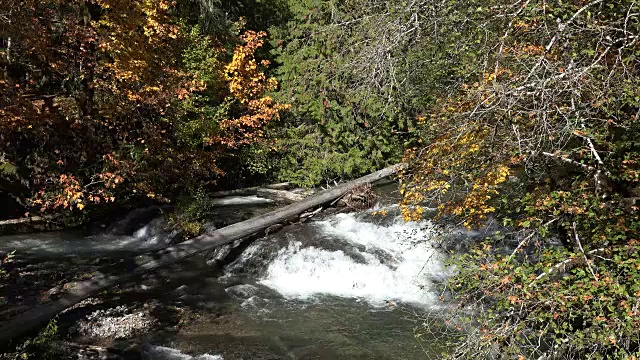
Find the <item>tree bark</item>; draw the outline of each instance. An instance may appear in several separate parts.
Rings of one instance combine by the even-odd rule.
[[[223,192],[228,195],[219,196],[220,193],[213,193],[209,195],[213,198],[207,202],[215,207],[241,205],[259,205],[267,203],[290,204],[301,200],[305,198],[306,194],[291,191],[271,189],[269,188],[242,188],[244,189],[228,190]],[[250,198],[253,196],[258,196],[255,198]],[[233,199],[235,198],[240,198],[241,200]]]
[[[14,219],[2,220],[0,222],[0,227],[6,226],[9,225],[16,225],[34,223],[38,223],[51,221],[55,220],[55,217],[51,216],[33,216],[31,217],[27,217]]]
[[[261,188],[257,190],[257,196],[266,198],[282,203],[294,203],[300,201],[306,197],[305,195],[289,191],[281,190],[266,188]]]
[[[203,251],[227,244],[265,229],[272,225],[286,221],[304,212],[334,200],[357,186],[367,183],[371,183],[394,174],[402,165],[395,165],[318,193],[301,201],[262,215],[213,231],[159,251],[136,257],[132,268],[124,274],[114,275],[100,272],[91,279],[66,285],[69,290],[60,298],[37,306],[0,324],[0,344],[6,344],[13,339],[44,325],[53,317],[60,312],[89,297],[109,288],[135,279],[141,275],[152,271],[160,267],[174,263]]]
[[[261,187],[252,187],[236,189],[219,191],[208,194],[211,197],[215,198],[233,196],[245,196],[256,195],[262,190],[282,190],[282,191],[291,189],[293,187],[291,183],[287,182],[268,185]]]

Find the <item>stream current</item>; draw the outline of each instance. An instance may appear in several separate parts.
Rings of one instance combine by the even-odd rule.
[[[439,252],[431,244],[435,231],[428,221],[408,223],[403,222],[392,199],[383,200],[375,209],[353,213],[320,216],[305,223],[292,225],[247,245],[240,245],[223,259],[211,260],[214,255],[198,256],[144,277],[139,284],[131,284],[135,297],[115,296],[109,304],[160,302],[165,311],[157,311],[161,329],[137,336],[136,341],[143,344],[143,359],[227,360],[232,359],[412,359],[437,358],[444,349],[445,339],[436,333],[419,341],[414,338],[413,329],[426,321],[440,322],[436,315],[443,307],[434,284],[448,275]],[[71,232],[60,232],[0,237],[0,250],[14,251],[33,262],[64,258],[71,264],[82,259],[147,251],[165,245],[171,235],[162,230],[156,218],[137,228],[128,223],[128,231],[113,231],[125,225],[112,226],[100,235],[85,236]],[[77,338],[81,342],[97,344],[102,342],[87,336]],[[240,205],[228,214],[257,210]]]

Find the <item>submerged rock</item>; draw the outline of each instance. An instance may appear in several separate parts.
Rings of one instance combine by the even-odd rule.
[[[77,323],[71,330],[71,332],[76,332],[83,336],[102,338],[126,338],[150,329],[154,324],[155,320],[151,317],[147,311],[139,311],[132,313],[128,313],[128,309],[124,306],[120,306],[105,310],[98,310],[88,315]]]
[[[240,284],[238,285],[231,286],[225,289],[228,294],[238,299],[247,299],[255,295],[259,290],[258,288],[252,285],[248,284]]]

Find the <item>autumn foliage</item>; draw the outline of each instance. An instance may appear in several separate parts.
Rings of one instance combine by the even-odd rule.
[[[254,56],[265,34],[249,31],[239,36],[199,32],[196,25],[180,15],[191,12],[192,2],[99,0],[87,1],[8,1],[3,7],[1,38],[5,45],[0,56],[0,90],[4,93],[0,103],[0,163],[13,170],[0,173],[11,185],[6,192],[35,211],[81,209],[91,204],[126,201],[132,197],[146,197],[166,201],[190,188],[211,184],[224,175],[226,165],[218,163],[221,158],[229,158],[239,149],[261,138],[261,128],[288,107],[275,102],[266,94],[278,85],[263,73],[269,62],[256,60]],[[214,111],[197,114],[196,108],[204,102]],[[224,44],[237,44],[234,53],[228,53]]]
[[[498,358],[527,359],[631,359],[640,355],[640,265],[639,149],[640,78],[638,37],[640,33],[640,9],[635,1],[597,1],[553,2],[536,1],[514,2],[513,8],[503,6],[503,2],[482,1],[471,22],[480,24],[467,43],[459,47],[484,55],[470,59],[482,65],[450,94],[440,97],[421,119],[422,142],[408,150],[404,159],[410,164],[403,177],[403,213],[408,220],[420,218],[425,206],[438,207],[437,219],[445,219],[470,228],[486,230],[484,240],[467,242],[464,252],[451,252],[449,262],[458,272],[446,284],[457,306],[454,312],[470,330],[460,336],[450,357],[460,359]]]
[[[277,103],[269,96],[265,94],[276,89],[278,84],[275,78],[268,78],[260,69],[254,55],[257,49],[263,45],[265,32],[246,31],[239,37],[242,43],[235,48],[232,61],[225,68],[225,80],[227,81],[229,94],[228,101],[233,104],[237,115],[233,118],[227,118],[221,121],[222,137],[216,140],[230,147],[236,147],[249,144],[263,137],[262,128],[271,121],[279,117],[280,112],[289,109],[290,105]],[[261,60],[260,66],[265,67],[271,63],[267,60]]]

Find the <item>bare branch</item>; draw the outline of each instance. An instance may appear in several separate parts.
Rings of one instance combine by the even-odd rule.
[[[592,268],[589,260],[588,260],[581,243],[578,234],[576,227],[576,222],[573,222],[572,224],[573,232],[574,230],[575,241],[582,255],[585,262],[593,277],[597,282],[598,280]]]
[[[554,154],[546,152],[542,152],[543,155],[571,164],[582,168],[588,171],[597,171],[594,167],[584,164],[574,160],[567,157],[561,156],[557,154]]]
[[[522,246],[532,238],[538,232],[534,231],[529,235],[522,240],[520,242],[509,257],[508,257],[506,261],[508,264]],[[557,218],[555,218],[542,225],[545,227],[549,225],[557,220]]]
[[[569,271],[572,267],[576,265],[578,261],[578,259],[574,257],[569,257],[571,258],[566,259],[550,268],[546,271],[538,275],[527,287],[532,287],[539,280],[546,276],[553,275],[565,271]],[[587,255],[593,255],[606,252],[606,248],[595,249],[590,251],[585,254]]]

